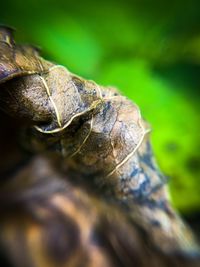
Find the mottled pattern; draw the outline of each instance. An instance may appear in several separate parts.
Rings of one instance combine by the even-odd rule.
[[[115,89],[103,87],[75,75],[62,66],[52,64],[40,58],[37,51],[31,47],[16,46],[10,29],[1,27],[0,35],[0,108],[19,122],[17,131],[21,136],[21,143],[29,154],[25,154],[18,147],[13,154],[12,170],[7,163],[0,171],[1,180],[0,189],[0,225],[1,229],[0,244],[9,256],[13,265],[22,267],[81,266],[111,267],[116,266],[184,266],[198,266],[199,250],[192,233],[173,209],[169,203],[165,177],[161,174],[155,162],[149,141],[150,127],[142,118],[138,107]]]

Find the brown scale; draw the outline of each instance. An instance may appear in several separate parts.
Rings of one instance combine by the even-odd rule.
[[[6,27],[0,27],[0,108],[14,119],[1,114],[2,122],[1,140],[8,140],[9,145],[1,144],[2,157],[0,168],[1,181],[0,194],[0,221],[1,227],[0,242],[3,250],[14,266],[42,266],[100,266],[104,267],[119,266],[185,266],[199,266],[199,250],[192,233],[172,208],[168,200],[168,194],[164,179],[155,162],[149,142],[149,125],[142,119],[139,108],[113,88],[105,88],[71,73],[63,66],[53,64],[41,58],[33,47],[15,45],[11,30]],[[21,146],[17,140],[16,135],[21,135]],[[26,147],[26,153],[20,146]]]

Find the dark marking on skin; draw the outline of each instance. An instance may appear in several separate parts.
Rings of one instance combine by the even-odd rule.
[[[76,87],[79,93],[81,94],[85,92],[84,86],[83,82],[80,82],[82,81],[77,78],[75,76],[72,80]]]
[[[139,157],[140,161],[147,165],[147,167],[151,168],[155,173],[160,180],[161,181],[157,183],[159,184],[153,185],[151,185],[151,191],[149,195],[152,194],[158,190],[164,185],[168,182],[168,177],[167,177],[161,173],[159,169],[154,162],[153,159],[154,158],[150,143],[149,140],[146,145],[146,151],[143,155],[139,154]],[[151,179],[151,177],[148,178]]]
[[[128,179],[138,179],[141,174],[143,178],[143,182],[139,185],[137,189],[134,189],[130,188],[129,190],[129,194],[132,194],[133,198],[136,199],[142,199],[146,198],[149,194],[151,186],[150,180],[151,180],[149,176],[146,174],[142,168],[140,168],[133,166],[133,169],[129,177],[131,177]]]
[[[168,214],[170,214],[171,213],[168,207],[167,203],[165,199],[157,200],[158,201],[151,199],[147,198],[145,199],[136,199],[136,203],[141,206],[145,206],[148,207],[148,208],[153,210],[158,209],[162,210]]]
[[[153,155],[151,147],[150,142],[147,142],[146,147],[145,153],[141,155],[140,153],[139,157],[142,162],[143,162],[153,170],[155,170],[156,172],[157,169],[153,161],[152,162],[153,156]]]
[[[9,73],[6,73],[4,70],[0,69],[0,80],[3,79],[4,79],[9,76]]]
[[[106,118],[107,111],[112,107],[111,102],[112,101],[108,101],[107,103],[106,101],[104,108],[102,112],[103,118],[104,121]]]
[[[0,81],[3,80],[1,81],[5,80],[3,81],[9,80],[10,76],[15,76],[15,77],[20,74],[21,71],[18,69],[13,69],[10,71],[6,69],[0,68]]]
[[[8,77],[9,77],[10,74],[13,74],[9,71],[5,70],[1,68],[0,69],[0,80],[2,80]]]
[[[137,167],[133,166],[133,169],[130,175],[131,178],[134,177],[138,174],[140,174],[138,173],[142,170],[139,168],[135,168]]]
[[[161,227],[161,225],[159,221],[155,219],[151,219],[153,220],[150,220],[150,224],[154,227]]]
[[[148,194],[148,190],[150,187],[150,183],[149,179],[147,179],[142,183],[141,183],[138,189],[134,189],[134,190],[130,188],[129,193],[130,194],[132,194],[134,199],[145,199]]]

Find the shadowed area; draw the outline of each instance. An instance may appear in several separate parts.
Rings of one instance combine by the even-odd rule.
[[[47,157],[27,155],[19,145],[17,139],[19,129],[26,121],[15,123],[12,119],[1,113],[2,130],[0,142],[1,148],[4,153],[0,155],[1,159],[1,165],[0,172],[1,176],[0,189],[0,225],[1,229],[0,238],[0,256],[1,264],[6,267],[57,266],[87,266],[112,267],[117,266],[122,267],[135,266],[141,267],[170,266],[177,267],[182,266],[195,267],[199,266],[199,253],[192,251],[187,254],[180,251],[169,253],[162,251],[143,226],[137,208],[135,210],[132,218],[128,210],[120,207],[119,203],[113,203],[95,196],[91,190],[87,190],[73,183],[61,172],[57,168]],[[159,229],[159,225],[156,221],[152,223],[152,230]],[[145,156],[141,159],[146,161]]]

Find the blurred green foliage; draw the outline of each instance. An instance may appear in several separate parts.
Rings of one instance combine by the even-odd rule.
[[[87,78],[95,80],[99,83],[106,85],[114,85],[131,98],[140,106],[144,117],[149,121],[153,128],[152,140],[155,153],[160,166],[164,173],[170,177],[170,186],[173,200],[175,205],[181,212],[188,213],[200,209],[200,116],[199,112],[200,60],[200,4],[199,0],[183,1],[178,0],[170,1],[155,1],[141,0],[125,1],[104,0],[97,2],[90,0],[79,2],[65,1],[37,0],[23,1],[8,0],[1,3],[0,16],[0,22],[15,27],[17,31],[16,37],[19,42],[32,43],[42,47],[43,56],[66,66],[72,71]]]

